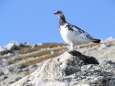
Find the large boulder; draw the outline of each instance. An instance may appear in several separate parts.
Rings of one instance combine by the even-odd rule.
[[[97,60],[93,57],[86,56],[80,53],[80,52],[75,51],[73,52],[69,52],[71,53],[66,52],[63,54],[55,58],[49,59],[43,64],[41,68],[39,68],[34,72],[18,81],[11,85],[12,86],[115,86],[115,63],[110,61],[106,61],[99,64]]]
[[[5,47],[0,46],[0,55],[6,54],[8,51]]]
[[[7,50],[19,49],[17,48],[19,48],[21,44],[17,42],[13,41],[14,42],[11,42],[5,46]]]

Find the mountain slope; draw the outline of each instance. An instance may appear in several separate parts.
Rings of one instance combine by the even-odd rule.
[[[34,71],[42,65],[47,59],[56,57],[57,56],[58,56],[66,51],[67,51],[67,44],[59,43],[54,43],[36,44],[30,45],[26,43],[21,43],[20,46],[10,49],[9,52],[2,55],[1,54],[0,61],[0,86],[6,86],[11,84],[17,81],[23,77],[29,74]],[[76,50],[79,51],[84,54],[90,56],[94,56],[100,63],[105,60],[110,60],[114,62],[115,62],[115,39],[109,39],[105,40],[101,41],[103,42],[96,44],[92,43],[85,45],[81,45],[78,49],[76,45]]]

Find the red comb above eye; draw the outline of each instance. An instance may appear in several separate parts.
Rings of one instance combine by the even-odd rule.
[[[60,12],[62,11],[56,11],[56,13]]]

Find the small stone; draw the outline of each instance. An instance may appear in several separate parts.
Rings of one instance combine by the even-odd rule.
[[[7,76],[3,75],[1,76],[0,77],[0,81],[5,79],[8,78]]]
[[[8,74],[12,72],[14,70],[11,68],[9,69],[4,69],[3,72],[4,74]]]
[[[7,84],[12,84],[16,81],[11,81]]]
[[[18,77],[14,80],[16,81],[20,80],[22,77]]]
[[[29,68],[29,69],[37,67],[38,66],[34,64],[27,67]]]
[[[0,75],[3,75],[4,74],[1,70],[0,73]]]
[[[16,72],[19,73],[23,72],[22,69],[17,69]]]
[[[111,46],[111,44],[101,44],[99,48],[99,50],[102,50],[106,48]]]
[[[53,51],[51,51],[51,54],[55,54],[55,52]]]
[[[22,69],[23,68],[22,65],[17,65],[14,70],[15,71],[19,70],[17,69]]]
[[[4,66],[8,66],[10,64],[5,60],[7,59],[4,59],[0,61],[0,65]]]
[[[39,45],[36,44],[34,44],[30,47],[33,48],[34,48]]]
[[[27,68],[23,68],[22,71],[28,71],[30,70],[26,67]]]

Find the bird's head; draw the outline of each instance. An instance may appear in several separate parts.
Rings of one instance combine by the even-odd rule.
[[[58,12],[57,10],[54,14],[60,17],[65,15],[63,13],[63,12],[58,10]]]

